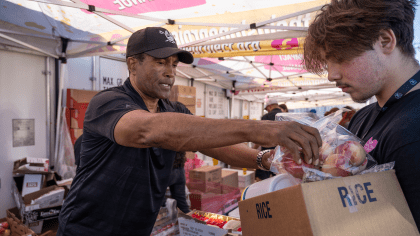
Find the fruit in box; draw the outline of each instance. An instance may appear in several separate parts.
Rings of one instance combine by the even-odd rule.
[[[208,225],[210,225],[218,227],[222,229],[223,229],[225,225],[229,222],[232,223],[232,221],[237,221],[235,220],[230,220],[227,218],[222,216],[218,216],[214,214],[209,214],[207,213],[201,214],[197,212],[195,212],[190,216],[196,219],[204,222]],[[238,220],[239,224],[228,224],[231,225],[240,226],[240,222]]]

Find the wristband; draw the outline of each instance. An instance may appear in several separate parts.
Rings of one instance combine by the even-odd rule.
[[[270,150],[262,150],[264,151],[260,151],[257,156],[256,162],[259,168],[260,169],[266,171],[270,171],[270,170],[265,168],[262,164],[262,158],[265,153],[270,152]]]

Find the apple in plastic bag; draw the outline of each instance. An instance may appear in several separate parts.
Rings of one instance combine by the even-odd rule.
[[[347,141],[342,144],[338,146],[337,147],[334,152],[335,154],[339,154],[349,159],[349,161],[350,165],[355,166],[359,166],[365,162],[366,158],[366,153],[363,146],[358,142],[354,141]]]
[[[327,142],[323,142],[323,144],[319,150],[319,154],[320,162],[323,163],[325,161],[328,156],[334,152],[334,148]]]
[[[334,152],[327,157],[322,167],[322,172],[329,173],[334,176],[341,176],[343,177],[351,175],[354,171],[359,172],[365,169],[367,164],[366,153],[364,150],[363,146],[359,143],[355,141],[347,141],[335,148]]]
[[[332,154],[327,157],[327,158],[322,166],[322,171],[326,173],[328,173],[334,176],[341,176],[343,177],[350,176],[353,174],[349,171],[347,171],[345,167],[348,166],[348,159],[345,158],[345,156],[338,154]]]
[[[302,160],[302,164],[299,164],[294,161],[291,153],[287,151],[283,156],[281,163],[283,164],[283,168],[290,174],[294,177],[297,178],[302,179],[304,175],[304,172],[302,166],[304,166],[308,168],[315,168],[315,166],[311,164],[308,164],[303,161]]]

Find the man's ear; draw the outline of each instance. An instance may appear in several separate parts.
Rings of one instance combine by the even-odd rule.
[[[134,73],[135,75],[135,66],[137,62],[137,60],[136,59],[132,57],[128,57],[127,60],[127,67],[130,72],[130,74]]]
[[[379,38],[378,40],[380,44],[380,48],[384,54],[391,54],[395,49],[397,44],[397,40],[395,35],[392,29],[388,29],[384,30],[381,30],[380,33]]]

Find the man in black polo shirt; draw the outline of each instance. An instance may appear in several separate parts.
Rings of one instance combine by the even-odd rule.
[[[127,235],[131,236],[150,235],[165,194],[174,160],[177,151],[197,151],[232,165],[247,168],[269,169],[268,158],[270,154],[247,147],[243,142],[252,142],[265,146],[281,145],[287,147],[294,155],[296,161],[301,161],[298,147],[301,147],[306,162],[318,159],[318,148],[323,144],[317,130],[294,122],[265,122],[245,120],[226,120],[210,119],[193,116],[185,106],[177,106],[167,99],[175,80],[176,69],[179,61],[189,64],[193,62],[192,54],[178,48],[173,37],[165,28],[149,27],[136,32],[129,38],[127,46],[127,64],[130,74],[124,85],[99,92],[90,102],[85,117],[80,166],[60,213],[58,235],[75,236],[104,236]]]
[[[377,98],[377,102],[363,108],[354,115],[349,124],[349,130],[366,142],[365,149],[381,164],[395,161],[395,172],[418,228],[420,227],[420,85],[420,67],[418,62],[415,58],[415,51],[413,47],[413,23],[416,4],[414,0],[360,0],[344,1],[333,1],[324,7],[322,11],[308,29],[308,34],[304,46],[304,58],[307,69],[312,72],[321,73],[327,68],[329,80],[336,82],[337,86],[350,95],[355,102],[364,102],[373,96]]]

